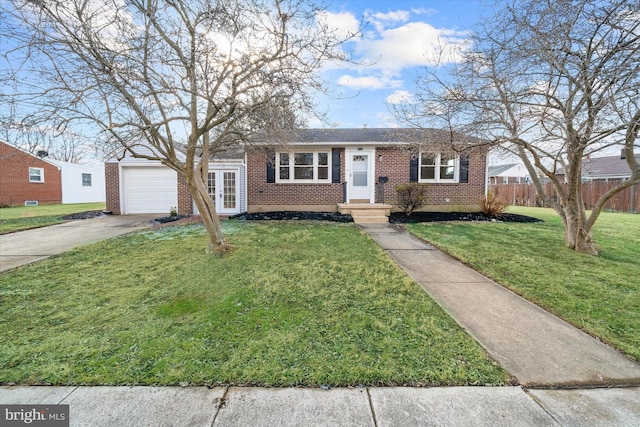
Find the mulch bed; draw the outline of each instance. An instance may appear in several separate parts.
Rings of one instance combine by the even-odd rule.
[[[192,215],[188,215],[182,214],[180,215],[169,216],[165,217],[155,218],[154,221],[158,223],[163,224],[172,222],[176,222],[182,220],[191,216]]]
[[[480,212],[469,213],[457,212],[415,212],[408,216],[403,213],[392,213],[390,219],[390,223],[412,223],[431,222],[454,221],[483,221],[529,223],[542,222],[540,219],[522,215],[505,213],[498,216],[490,216]]]
[[[305,212],[286,211],[282,212],[271,212],[251,213],[247,213],[236,215],[230,218],[242,220],[314,220],[338,222],[353,222],[351,215],[344,215],[339,213]]]
[[[101,210],[90,210],[92,211],[87,211],[75,213],[63,216],[62,219],[65,220],[77,220],[88,219],[104,215],[105,213]]]
[[[490,221],[522,223],[543,222],[536,218],[515,214],[503,214],[499,216],[491,216],[480,213],[446,212],[415,212],[409,216],[403,213],[392,213],[389,219],[390,223],[404,224],[409,223],[454,221]],[[345,215],[334,212],[330,213],[312,212],[285,211],[279,212],[244,213],[230,217],[234,219],[251,221],[258,220],[314,220],[346,223],[354,221],[351,215]],[[178,215],[157,218],[153,220],[159,225],[171,223],[182,224],[200,222],[200,215]],[[65,220],[78,220],[92,218],[107,214],[101,210],[94,210],[71,214],[61,217]]]
[[[429,222],[452,221],[488,221],[511,222],[523,223],[542,222],[539,219],[517,214],[503,214],[499,216],[491,216],[480,213],[440,212],[416,212],[409,216],[403,213],[392,213],[390,219],[390,223],[410,223]],[[244,214],[237,215],[231,218],[243,220],[317,220],[339,222],[353,222],[351,215],[344,215],[336,213],[299,212],[286,211],[284,212],[271,212]]]

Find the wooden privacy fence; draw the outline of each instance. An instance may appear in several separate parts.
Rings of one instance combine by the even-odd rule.
[[[534,184],[497,184],[489,185],[489,191],[505,201],[510,205],[519,206],[544,206],[544,203],[538,198]],[[640,212],[640,183],[632,186],[620,192],[610,199],[605,205],[605,210],[620,212],[636,213]],[[587,209],[591,209],[602,195],[617,184],[614,182],[592,181],[582,183],[582,196]],[[548,183],[544,185],[545,194],[550,195],[554,195],[554,189],[552,183]]]

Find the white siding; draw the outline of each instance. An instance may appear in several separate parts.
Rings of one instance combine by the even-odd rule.
[[[105,175],[104,164],[90,165],[86,165],[55,161],[51,161],[61,169],[62,195],[62,204],[105,202],[106,198]],[[83,174],[89,174],[91,177],[91,185],[83,185]]]

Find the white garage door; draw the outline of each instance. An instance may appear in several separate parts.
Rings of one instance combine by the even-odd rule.
[[[123,178],[124,206],[123,213],[127,214],[146,213],[160,213],[168,215],[172,207],[177,207],[177,176],[176,172],[166,167],[123,167]]]

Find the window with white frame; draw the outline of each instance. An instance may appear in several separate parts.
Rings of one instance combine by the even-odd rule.
[[[44,181],[44,170],[45,169],[41,168],[30,167],[29,170],[29,182],[38,183],[43,183]]]
[[[422,152],[420,155],[419,160],[420,182],[458,182],[459,176],[459,169],[460,165],[459,156],[452,153]]]
[[[92,175],[89,173],[82,173],[82,186],[92,186]]]
[[[296,151],[294,152],[278,152],[276,158],[277,182],[323,183],[330,182],[330,151]]]

